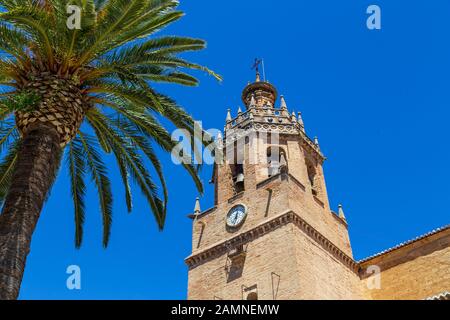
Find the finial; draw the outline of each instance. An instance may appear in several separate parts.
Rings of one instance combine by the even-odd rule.
[[[196,215],[201,213],[200,203],[200,199],[201,198],[197,197],[195,202],[194,213],[195,215],[196,213]]]
[[[227,109],[227,113],[226,122],[228,122],[232,121],[231,112],[231,110],[229,109]]]
[[[280,108],[283,109],[287,109],[287,105],[285,99],[283,95],[281,95],[280,98],[281,105]]]
[[[344,214],[343,206],[340,203],[338,206],[338,214],[341,219],[346,220],[346,218]]]
[[[304,124],[302,116],[302,113],[300,112],[298,112],[298,122],[301,127],[302,131],[305,132]]]
[[[219,131],[217,135],[217,138],[216,139],[218,142],[223,140],[223,137],[221,132]]]
[[[317,147],[321,147],[319,145],[319,140],[317,136],[315,137],[314,138],[314,143]]]
[[[297,118],[296,117],[295,112],[292,112],[291,119],[292,122],[297,122]]]
[[[260,76],[260,74],[258,70],[256,73],[256,78],[255,82],[260,82],[261,81]]]
[[[242,112],[240,105],[238,108],[238,114],[241,114]]]
[[[320,152],[320,146],[318,137],[316,136],[314,139],[314,143],[315,145],[318,149]]]

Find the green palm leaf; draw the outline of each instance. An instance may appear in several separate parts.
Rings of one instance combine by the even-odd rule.
[[[88,170],[97,189],[100,205],[100,209],[102,214],[103,226],[103,244],[106,248],[109,241],[112,219],[112,204],[113,198],[111,188],[111,184],[107,174],[107,170],[98,150],[98,141],[93,137],[79,132],[79,138],[81,143],[84,156]]]
[[[85,204],[84,200],[86,191],[86,186],[84,180],[86,169],[86,161],[84,157],[85,153],[84,146],[80,138],[77,138],[69,144],[67,152],[67,163],[70,175],[71,190],[74,206],[75,228],[75,245],[78,249],[81,245],[83,236],[83,226],[85,218]]]

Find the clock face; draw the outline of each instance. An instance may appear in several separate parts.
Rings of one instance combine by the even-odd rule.
[[[230,210],[227,216],[227,225],[234,228],[240,226],[244,221],[247,213],[246,210],[245,206],[241,205],[237,205]]]

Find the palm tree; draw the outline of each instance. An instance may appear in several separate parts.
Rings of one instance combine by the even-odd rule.
[[[137,185],[145,197],[161,230],[166,217],[167,191],[161,165],[153,148],[156,144],[169,153],[174,146],[169,133],[157,119],[168,119],[174,126],[193,132],[194,120],[171,99],[151,89],[152,83],[163,82],[192,86],[199,82],[184,70],[193,69],[207,72],[220,80],[219,76],[208,69],[180,58],[179,53],[204,49],[205,42],[198,39],[170,36],[153,37],[154,33],[182,17],[183,13],[177,10],[178,0],[0,0],[0,84],[8,88],[0,97],[0,148],[4,156],[0,164],[0,197],[3,207],[0,217],[0,299],[17,299],[32,236],[43,206],[62,162],[67,165],[74,206],[76,248],[82,244],[85,203],[86,176],[90,176],[98,192],[103,225],[103,246],[107,246],[110,234],[113,198],[107,167],[102,159],[102,154],[111,154],[115,157],[124,187],[127,210],[132,211],[132,185]],[[82,10],[81,29],[70,30],[67,26],[67,5],[76,5]],[[195,165],[183,164],[200,192],[202,185]],[[145,165],[147,161],[154,170],[156,182]]]

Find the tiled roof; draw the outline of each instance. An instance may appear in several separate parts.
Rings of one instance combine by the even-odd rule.
[[[443,293],[424,299],[426,300],[450,300],[450,292],[444,292]]]
[[[443,231],[450,229],[450,224],[434,230],[432,230],[432,231],[420,236],[408,241],[399,244],[395,246],[373,255],[359,261],[358,262],[358,263],[362,263],[372,259],[376,257],[380,256],[398,249],[410,244],[428,237]]]

